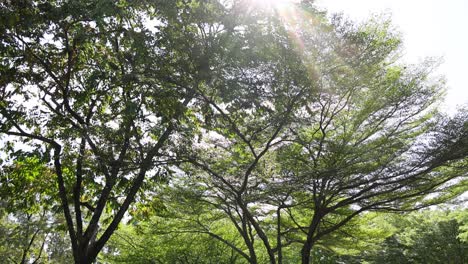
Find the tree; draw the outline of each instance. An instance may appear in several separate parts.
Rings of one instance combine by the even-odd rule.
[[[8,173],[1,176],[0,181],[1,187],[0,198],[2,201],[0,209],[1,213],[0,224],[2,230],[0,239],[2,247],[1,254],[3,259],[7,259],[13,263],[29,263],[30,261],[37,263],[43,254],[44,246],[50,229],[47,222],[48,214],[47,206],[42,206],[38,201],[43,199],[47,199],[50,193],[44,192],[39,192],[39,190],[44,191],[44,186],[49,185],[47,169],[39,165],[39,160],[34,158],[26,158],[22,159],[18,159],[11,167],[2,169]],[[45,176],[43,180],[38,181],[35,175],[42,174]]]
[[[425,210],[404,216],[400,215],[389,216],[387,222],[395,227],[395,231],[393,235],[389,237],[375,250],[368,251],[362,255],[361,259],[372,263],[466,263],[468,255],[467,243],[460,238],[463,224],[455,219],[461,216],[466,216],[466,210],[461,209],[457,209],[449,211],[439,209],[437,210]]]
[[[12,154],[18,157],[11,166],[4,166],[0,174],[0,197],[1,203],[0,212],[0,258],[15,263],[39,263],[50,261],[58,261],[57,257],[51,252],[62,250],[61,258],[65,260],[69,243],[54,243],[54,238],[61,238],[65,235],[63,218],[60,213],[60,209],[55,202],[57,195],[53,177],[53,172],[38,159],[34,156],[25,155],[20,151]]]
[[[243,25],[243,35],[248,38],[238,56],[257,60],[237,68],[233,67],[226,76],[214,76],[220,88],[214,83],[210,84],[203,97],[209,106],[198,139],[201,143],[192,147],[191,154],[185,148],[181,152],[192,166],[181,166],[182,170],[188,171],[195,198],[226,216],[232,223],[244,241],[245,251],[236,247],[250,263],[258,263],[259,248],[254,245],[259,239],[270,263],[282,263],[282,248],[292,245],[301,245],[301,263],[310,263],[312,248],[327,236],[337,231],[363,211],[408,211],[429,206],[463,193],[464,180],[456,178],[466,177],[468,145],[467,117],[463,113],[451,119],[439,115],[435,107],[443,91],[443,80],[429,77],[436,63],[427,61],[421,65],[404,65],[396,61],[402,44],[388,20],[372,21],[357,27],[339,17],[335,17],[329,22],[305,2],[296,7],[314,19],[288,20],[280,16],[274,18],[261,10],[246,10],[247,15],[263,23]],[[246,79],[240,87],[228,83],[232,75],[238,80]],[[294,46],[296,38],[301,41],[298,46]]]
[[[215,53],[203,54],[199,47],[206,44],[193,26],[206,12],[207,6],[216,9],[216,5],[180,2],[175,5],[162,1],[155,3],[140,1],[132,3],[125,1],[4,1],[0,4],[1,28],[0,50],[2,58],[0,66],[0,131],[5,138],[8,154],[22,148],[31,149],[35,155],[54,171],[60,206],[63,211],[76,263],[92,263],[117,227],[132,202],[138,198],[138,193],[145,180],[159,180],[165,173],[164,165],[170,162],[170,144],[177,144],[187,116],[187,108],[194,96],[193,89],[205,79],[201,57],[208,59]],[[189,11],[200,14],[192,16],[184,15]],[[16,157],[12,157],[4,163],[11,164]],[[147,20],[158,24],[152,27]]]
[[[0,257],[12,263],[18,263],[22,264],[29,263],[38,263],[45,254],[44,251],[45,251],[44,247],[50,232],[50,226],[47,225],[47,217],[45,213],[37,215],[29,213],[16,213],[13,220],[7,216],[3,216],[0,220],[0,228],[1,232],[0,241]]]

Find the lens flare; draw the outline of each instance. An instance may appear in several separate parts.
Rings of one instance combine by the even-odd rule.
[[[292,4],[300,2],[297,0],[250,0],[250,2],[258,7],[267,8],[272,8],[276,10],[279,10],[285,8],[292,5]]]
[[[315,16],[316,13],[312,12],[303,6],[301,0],[245,0],[244,4],[248,4],[251,9],[249,10],[254,10],[266,13],[270,15],[274,15],[280,22],[283,26],[287,33],[290,47],[301,55],[304,65],[308,70],[311,77],[316,75],[319,70],[315,64],[310,52],[307,52],[307,48],[304,40],[304,36],[310,36],[310,33],[314,31],[314,27],[320,23],[321,18]]]
[[[303,43],[299,37],[298,31],[299,24],[303,24],[308,18],[306,13],[300,10],[298,6],[301,0],[248,0],[243,3],[247,4],[253,9],[261,10],[268,13],[273,12],[280,19],[284,26],[289,32],[290,37],[293,39],[300,48],[303,48]]]

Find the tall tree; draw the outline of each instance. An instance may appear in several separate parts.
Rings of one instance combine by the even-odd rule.
[[[0,132],[4,135],[8,153],[15,152],[18,148],[31,149],[54,170],[60,204],[66,221],[75,263],[91,263],[116,229],[130,205],[138,197],[138,193],[146,178],[158,180],[165,172],[164,165],[170,162],[170,146],[178,142],[187,115],[187,106],[192,103],[195,88],[206,78],[204,60],[216,55],[214,51],[205,55],[206,39],[201,38],[195,23],[201,23],[210,9],[216,9],[216,5],[179,1],[174,3],[137,1],[42,1],[24,0],[18,1],[4,1],[0,4],[1,30],[0,52],[2,59],[0,65]]]
[[[217,82],[207,83],[202,97],[208,106],[199,116],[203,117],[198,145],[193,145],[187,160],[193,168],[181,167],[186,171],[192,170],[193,183],[202,190],[194,197],[226,215],[243,239],[247,251],[237,248],[250,263],[258,263],[259,248],[254,245],[257,241],[261,243],[270,263],[282,263],[282,247],[300,244],[302,263],[310,263],[312,249],[320,240],[338,230],[359,214],[371,210],[413,210],[437,203],[460,194],[467,171],[468,138],[467,119],[463,112],[451,119],[439,115],[435,106],[444,90],[444,80],[431,78],[431,72],[437,63],[427,61],[420,65],[403,65],[397,61],[402,42],[388,20],[375,20],[356,26],[338,16],[328,20],[306,2],[289,8],[302,19],[292,19],[275,10],[245,9],[245,13],[256,23],[243,23],[240,39],[247,38],[237,56],[247,58],[247,63],[230,67],[229,74],[215,76]],[[229,82],[231,76],[242,82],[241,86]]]

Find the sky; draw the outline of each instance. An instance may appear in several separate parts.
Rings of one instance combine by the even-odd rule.
[[[447,0],[443,1],[429,0],[316,0],[316,5],[331,12],[339,12],[357,22],[365,20],[373,14],[390,13],[395,26],[402,33],[404,44],[404,60],[409,63],[417,63],[427,57],[442,57],[443,62],[436,73],[446,76],[448,89],[446,99],[442,109],[450,113],[455,111],[457,105],[468,104],[468,0]]]

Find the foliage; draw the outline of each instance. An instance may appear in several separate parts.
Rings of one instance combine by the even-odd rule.
[[[192,200],[206,204],[213,214],[222,214],[234,227],[242,238],[244,244],[225,243],[238,252],[250,263],[264,262],[265,254],[271,264],[287,261],[283,253],[288,246],[300,252],[302,263],[309,263],[312,248],[319,245],[361,213],[367,211],[400,211],[413,210],[435,204],[463,193],[464,179],[455,179],[466,175],[468,143],[467,119],[465,113],[450,119],[439,114],[435,106],[444,88],[443,81],[429,77],[435,62],[427,61],[421,65],[402,65],[394,58],[399,55],[401,41],[388,21],[371,21],[357,27],[338,16],[328,21],[308,3],[301,3],[295,7],[312,19],[296,21],[280,17],[273,17],[258,9],[247,14],[262,23],[244,25],[238,39],[248,38],[237,56],[258,60],[231,69],[228,75],[213,73],[216,82],[206,84],[202,96],[208,106],[200,112],[200,132],[197,136],[198,143],[178,150],[185,161],[179,169],[186,173],[171,182],[188,191]],[[233,74],[239,82],[247,85],[235,86],[230,81]],[[301,45],[297,48],[290,34],[298,36]],[[197,219],[203,212],[193,212],[192,219]]]
[[[63,263],[71,260],[68,243],[64,238],[65,224],[59,213],[61,208],[55,203],[57,196],[57,191],[54,184],[53,173],[34,153],[25,153],[20,151],[12,154],[18,155],[13,164],[3,166],[1,171],[0,186],[1,211],[0,226],[1,233],[0,238],[0,259],[13,263],[43,263],[56,262]],[[61,238],[60,243],[55,243],[54,238]],[[52,252],[61,251],[58,255]]]
[[[108,261],[112,263],[213,263],[243,263],[240,259],[239,255],[231,249],[206,235],[207,234],[185,231],[181,225],[180,230],[169,231],[174,224],[170,222],[170,228],[161,222],[155,221],[148,221],[135,226],[129,225],[124,228],[119,230],[109,244],[107,254],[103,257],[103,261]],[[153,228],[157,226],[156,230]]]
[[[468,140],[468,119],[465,111],[452,118],[439,113],[436,106],[444,91],[443,80],[430,77],[437,62],[428,60],[418,66],[398,63],[402,41],[389,20],[371,20],[358,26],[338,16],[328,17],[315,9],[312,1],[293,2],[284,10],[252,1],[112,1],[108,0],[62,1],[21,0],[0,3],[0,55],[0,132],[4,137],[4,167],[0,186],[2,193],[11,197],[7,210],[23,210],[27,213],[63,213],[75,263],[93,263],[126,215],[135,223],[154,217],[151,229],[161,236],[154,239],[146,223],[122,232],[122,237],[144,231],[161,251],[149,256],[165,262],[182,261],[210,261],[216,258],[252,263],[309,262],[332,251],[354,255],[367,245],[356,242],[362,239],[378,241],[389,234],[377,230],[373,233],[362,232],[359,215],[367,211],[409,211],[440,203],[466,191]],[[108,248],[117,254],[115,261],[136,258],[143,262],[149,260],[128,250],[120,255],[118,247],[126,245],[123,238]],[[178,248],[191,234],[199,234],[193,242]],[[355,239],[343,237],[339,232],[354,234]],[[136,240],[139,247],[145,242]]]
[[[466,263],[468,256],[468,244],[459,237],[462,232],[463,226],[466,226],[466,222],[459,222],[456,220],[461,214],[466,218],[467,211],[462,209],[451,211],[441,211],[443,210],[431,211],[427,210],[411,214],[407,216],[393,216],[387,221],[396,227],[395,233],[384,241],[377,250],[367,251],[360,260],[366,260],[370,263]]]
[[[64,214],[76,263],[89,263],[93,261],[118,225],[146,178],[159,181],[169,158],[161,157],[169,153],[167,141],[180,130],[186,108],[193,96],[185,86],[193,88],[201,81],[198,56],[186,45],[196,43],[192,27],[188,26],[190,18],[180,17],[178,11],[193,7],[182,3],[176,6],[154,3],[154,8],[147,9],[145,1],[130,2],[122,1],[25,1],[2,1],[0,12],[2,24],[0,50],[2,54],[0,92],[0,130],[6,137],[7,152],[17,151],[18,146],[31,149],[43,157],[49,168],[54,171],[54,181],[59,193],[56,203],[60,204]],[[150,30],[145,21],[150,17],[163,24]],[[16,158],[12,157],[5,163],[13,163]]]
[[[73,260],[71,252],[64,228],[63,220],[54,216],[50,212],[44,211],[36,213],[25,213],[17,210],[15,213],[5,214],[0,219],[0,263],[68,263]]]
[[[468,222],[456,220],[466,217],[467,213],[465,209],[444,210],[439,208],[406,214],[372,213],[367,213],[354,219],[338,232],[331,236],[325,237],[313,250],[311,254],[314,260],[318,263],[465,263],[467,256],[467,243],[459,237]],[[239,234],[234,232],[235,227],[228,222],[224,222],[220,225],[213,221],[209,225],[205,218],[203,229],[196,221],[188,219],[182,219],[166,212],[164,216],[154,217],[143,222],[135,222],[124,226],[110,242],[108,251],[102,260],[114,263],[227,263],[246,263],[247,260],[219,239],[212,237],[215,233],[239,244],[242,240]],[[292,246],[284,249],[284,263],[298,263],[301,257],[296,254],[297,247]],[[268,257],[264,255],[258,257],[261,262],[268,262]],[[261,245],[256,245],[257,249],[261,251]]]

